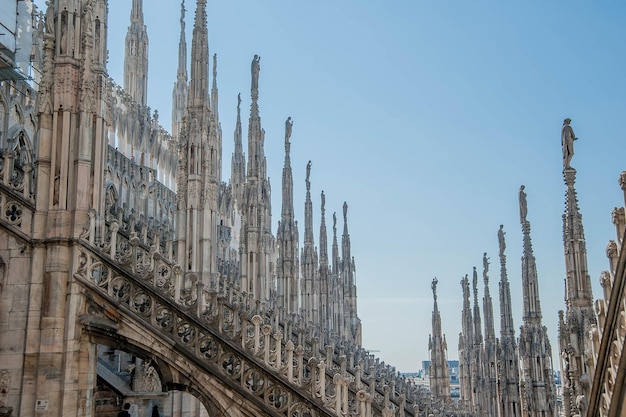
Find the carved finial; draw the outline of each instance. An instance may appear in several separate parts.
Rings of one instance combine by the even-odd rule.
[[[563,160],[563,164],[564,170],[573,168],[570,165],[574,152],[573,142],[578,139],[575,135],[572,127],[570,126],[571,120],[570,118],[566,118],[563,123],[561,139],[562,139]]]
[[[322,215],[324,215],[325,211],[325,195],[323,190],[321,193],[321,207]]]
[[[334,212],[333,215],[333,229],[335,235],[336,233],[336,229],[337,219],[336,212]]]
[[[348,207],[347,202],[344,202],[343,207],[343,212],[344,222],[347,222],[347,213]]]
[[[437,301],[437,296],[436,289],[438,282],[437,278],[435,276],[432,281],[431,286],[433,293],[434,300]]]
[[[504,236],[506,232],[503,231],[503,225],[501,225],[498,231],[499,251],[499,255],[504,257],[504,253],[506,248],[505,238]]]
[[[522,185],[521,186],[519,192],[519,196],[520,216],[520,220],[522,225],[526,223],[527,211],[527,196],[524,190],[526,186]]]
[[[241,97],[241,93],[238,93],[238,97],[237,110],[239,116],[240,113]]]
[[[185,12],[186,12],[184,0],[182,0],[181,3],[181,12],[180,21],[181,27],[184,31],[185,25]]]

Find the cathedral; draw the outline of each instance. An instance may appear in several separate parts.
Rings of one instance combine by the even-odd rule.
[[[523,235],[522,279],[523,315],[519,334],[514,325],[507,269],[504,225],[498,231],[500,335],[496,335],[493,303],[489,288],[490,261],[484,253],[482,314],[477,269],[462,278],[462,331],[458,339],[460,399],[451,400],[448,348],[437,301],[437,278],[431,284],[433,294],[432,333],[427,342],[431,354],[430,389],[416,385],[362,347],[361,321],[357,313],[356,263],[351,250],[347,202],[334,213],[329,237],[324,192],[317,212],[311,193],[311,161],[306,167],[302,248],[294,204],[294,181],[290,156],[293,120],[285,120],[280,216],[275,231],[259,98],[262,93],[261,57],[251,56],[247,143],[241,125],[243,97],[238,97],[229,178],[223,178],[223,135],[219,116],[218,59],[209,52],[206,0],[196,0],[190,54],[188,58],[185,3],[181,3],[178,69],[172,93],[172,127],[163,127],[147,103],[149,45],[142,0],[132,0],[124,53],[123,86],[118,85],[107,74],[108,5],[106,0],[48,0],[40,13],[33,6],[28,22],[35,75],[29,80],[15,72],[10,56],[1,55],[0,107],[0,416],[113,416],[124,407],[134,416],[268,416],[303,417],[325,416],[394,417],[418,416],[579,417],[623,415],[626,356],[622,354],[626,324],[625,281],[626,251],[621,251],[626,225],[623,207],[612,212],[618,238],[607,246],[610,269],[601,276],[604,295],[593,302],[582,221],[575,189],[576,170],[572,166],[574,132],[567,118],[562,126],[563,172],[566,189],[563,235],[565,263],[565,309],[560,316],[558,347],[563,384],[560,394],[555,384],[551,345],[543,322],[525,186],[519,189],[520,224]],[[320,229],[313,230],[313,217],[320,215]],[[619,180],[626,190],[626,173]]]

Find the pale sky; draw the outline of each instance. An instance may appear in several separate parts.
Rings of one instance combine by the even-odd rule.
[[[498,297],[499,268],[497,230],[504,223],[507,241],[508,275],[512,290],[515,327],[522,325],[521,280],[522,233],[519,220],[518,189],[524,183],[528,196],[528,216],[537,264],[543,314],[556,358],[558,310],[564,308],[564,264],[561,217],[565,206],[560,131],[564,117],[570,117],[577,137],[572,165],[578,172],[576,185],[586,234],[589,269],[596,297],[600,296],[599,273],[608,267],[604,248],[615,235],[610,210],[625,203],[617,181],[626,164],[622,163],[626,86],[626,2],[345,0],[294,1],[278,0],[208,1],[209,54],[218,54],[219,115],[223,132],[224,181],[229,179],[238,92],[242,93],[242,118],[246,132],[250,98],[250,63],[255,53],[261,56],[259,106],[266,135],[265,148],[273,193],[273,233],[280,217],[281,179],[284,157],[284,119],[293,117],[292,154],[296,216],[304,236],[305,165],[311,159],[315,241],[319,243],[320,191],[326,191],[328,236],[334,210],[340,218],[343,200],[349,203],[348,222],[357,271],[358,311],[363,323],[363,344],[402,372],[417,371],[428,357],[428,336],[431,331],[432,294],[430,285],[434,275],[439,279],[438,296],[449,359],[456,359],[462,304],[461,277],[482,266],[483,251],[491,258],[490,281],[497,335],[500,323]],[[159,111],[161,123],[170,131],[171,94],[176,75],[180,4],[175,1],[144,1],[144,15],[150,42],[148,104]],[[124,40],[129,22],[131,0],[109,0],[109,74],[122,85]],[[195,4],[187,0],[187,41],[190,48]],[[480,278],[480,306],[484,287]]]

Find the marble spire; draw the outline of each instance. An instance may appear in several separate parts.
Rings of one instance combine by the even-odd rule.
[[[451,402],[450,391],[450,386],[446,339],[442,332],[441,319],[437,301],[437,289],[438,279],[434,278],[431,285],[433,293],[434,304],[432,316],[432,333],[429,337],[430,365],[429,375],[430,385],[430,396],[445,403]]]
[[[567,118],[563,124],[561,137],[564,148],[564,164],[563,175],[566,188],[565,209],[563,215],[563,237],[565,261],[565,296],[566,312],[559,311],[559,347],[562,359],[561,364],[563,387],[563,412],[565,417],[570,417],[577,413],[584,417],[585,410],[580,410],[576,403],[587,402],[590,394],[593,371],[589,366],[594,361],[586,361],[585,352],[591,350],[588,334],[597,321],[593,307],[593,298],[591,280],[588,272],[586,244],[582,220],[575,188],[576,171],[570,164],[573,154],[573,140],[577,139],[570,124],[571,119]]]
[[[133,0],[130,18],[131,23],[128,29],[125,41],[124,72],[124,90],[139,104],[143,106],[147,104],[148,57],[148,39],[147,30],[143,18],[143,9],[142,0]]]
[[[501,321],[500,328],[500,338],[497,344],[497,355],[499,367],[499,376],[498,407],[500,416],[517,416],[521,415],[521,403],[519,387],[520,380],[519,367],[519,360],[515,330],[512,311],[512,303],[510,285],[507,275],[505,250],[506,246],[505,232],[501,224],[498,233],[500,270],[499,297]]]
[[[542,323],[542,317],[539,294],[537,271],[530,233],[531,228],[530,223],[527,219],[527,202],[525,188],[522,184],[519,193],[520,217],[523,236],[522,277],[523,301],[523,323],[520,329],[519,346],[519,354],[522,368],[521,370],[520,383],[522,402],[522,417],[555,417],[557,413],[556,406],[556,387],[554,381],[552,367],[552,354],[546,328]]]

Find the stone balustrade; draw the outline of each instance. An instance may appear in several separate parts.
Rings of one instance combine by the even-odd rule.
[[[81,243],[76,252],[76,277],[131,311],[156,330],[175,340],[191,354],[220,369],[227,377],[235,379],[252,394],[263,398],[282,412],[307,405],[289,393],[293,389],[308,393],[320,407],[326,408],[339,415],[362,416],[415,416],[432,408],[430,396],[403,378],[391,367],[361,348],[307,323],[297,314],[274,308],[272,301],[257,300],[223,278],[206,286],[191,274],[185,274],[174,260],[170,233],[166,225],[120,212],[104,220],[91,210],[90,224],[81,236]],[[454,415],[472,415],[468,410],[448,406],[446,410]],[[234,349],[226,342],[234,343],[238,348]]]

